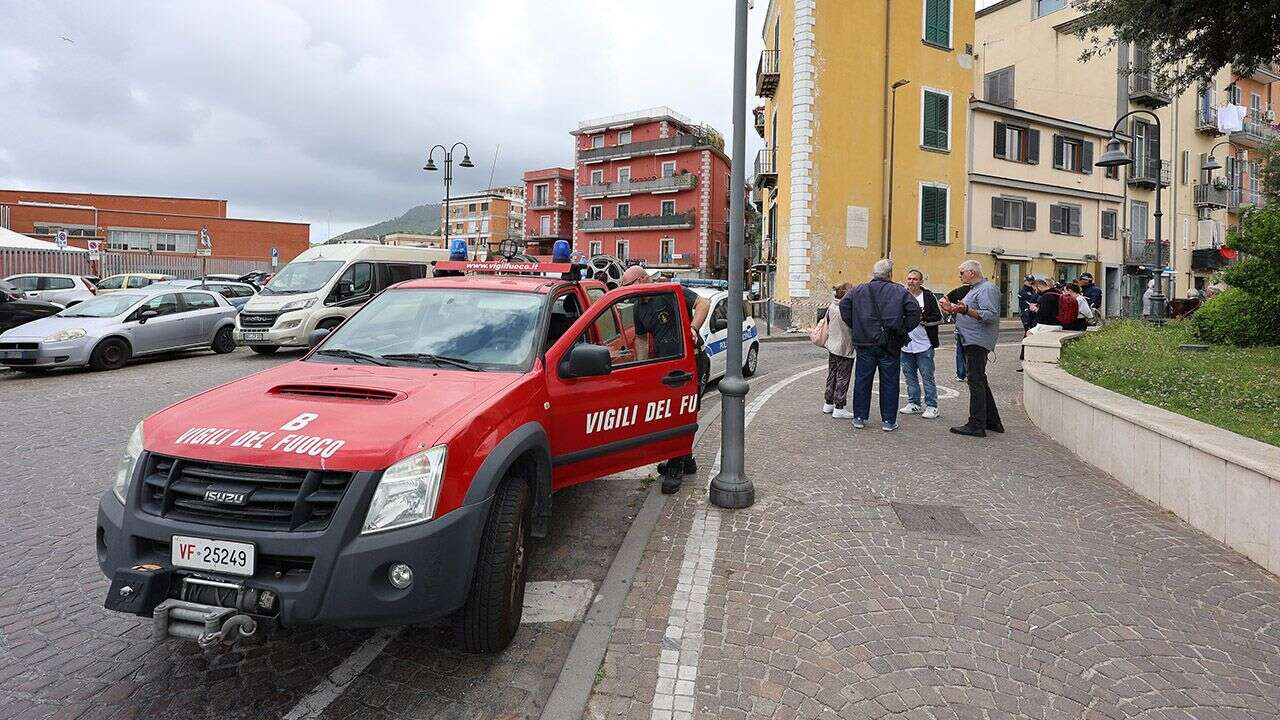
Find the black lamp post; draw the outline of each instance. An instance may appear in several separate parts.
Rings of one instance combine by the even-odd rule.
[[[458,141],[450,148],[446,149],[443,145],[437,144],[430,149],[427,163],[422,170],[434,172],[438,169],[434,162],[434,151],[438,149],[442,150],[445,169],[444,179],[445,191],[444,214],[444,248],[449,249],[450,209],[450,201],[451,185],[453,177],[452,172],[452,154],[461,145],[464,151],[464,157],[459,163],[459,167],[466,168],[475,167],[469,156],[469,149],[463,142]]]
[[[1161,160],[1157,157],[1154,222],[1155,238],[1155,282],[1151,298],[1151,322],[1158,325],[1164,324],[1166,311],[1166,298],[1163,291],[1163,273],[1164,263],[1162,249],[1163,238],[1162,227],[1162,207],[1161,196],[1162,175],[1160,166]],[[1107,143],[1105,151],[1095,165],[1099,167],[1116,167],[1133,164],[1133,160],[1124,150],[1121,142],[1117,136],[1121,123],[1128,117],[1139,114],[1149,115],[1154,121],[1156,137],[1161,137],[1161,126],[1159,117],[1151,111],[1141,109],[1128,112],[1117,119],[1113,127],[1111,139]]]
[[[888,207],[886,221],[886,237],[885,258],[891,258],[892,248],[892,229],[894,178],[894,153],[896,137],[896,93],[899,88],[909,84],[910,80],[900,79],[891,85],[891,92],[890,145],[887,202]]]

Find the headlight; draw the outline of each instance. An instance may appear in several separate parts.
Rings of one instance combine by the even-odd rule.
[[[140,421],[134,429],[127,443],[124,454],[119,464],[113,486],[113,491],[115,495],[122,503],[126,503],[126,496],[137,461],[143,450],[144,443],[143,428],[143,422]]]
[[[376,490],[362,528],[363,533],[375,532],[427,521],[434,517],[446,459],[446,446],[440,445],[408,457],[394,464],[384,472]]]
[[[281,313],[307,309],[314,305],[316,302],[316,298],[307,298],[309,299],[297,300],[285,304],[280,310]]]
[[[55,342],[71,340],[86,336],[86,330],[78,328],[68,328],[56,332],[44,338],[44,342]]]

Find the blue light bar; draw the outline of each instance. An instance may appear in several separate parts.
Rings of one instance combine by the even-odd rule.
[[[711,288],[721,290],[727,290],[729,285],[727,280],[696,278],[678,278],[674,281],[685,287],[690,287]]]

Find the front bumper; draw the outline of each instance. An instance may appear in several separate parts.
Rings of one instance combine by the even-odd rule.
[[[359,473],[359,480],[352,483],[325,531],[308,532],[261,531],[177,521],[141,512],[138,502],[139,482],[131,484],[127,508],[108,490],[100,502],[97,521],[97,555],[100,568],[108,578],[125,569],[144,563],[170,564],[169,547],[174,534],[253,543],[257,554],[257,572],[252,578],[240,578],[199,571],[177,570],[178,576],[189,575],[240,583],[247,588],[273,591],[279,598],[278,624],[285,626],[320,624],[350,627],[369,627],[424,622],[439,618],[460,608],[466,600],[491,499],[459,508],[427,523],[368,535],[358,534],[378,473]],[[395,589],[388,581],[389,566],[400,561],[412,567],[414,582],[404,590]]]
[[[262,328],[242,328],[237,325],[233,331],[233,335],[237,343],[241,345],[284,346],[306,346],[308,342],[308,334],[305,322],[299,321],[297,325],[288,329]],[[278,321],[277,325],[283,324],[291,321]]]
[[[45,368],[82,366],[88,364],[94,343],[89,337],[66,341],[56,342],[45,342],[37,338],[6,338],[0,345],[0,365],[19,369],[24,368]],[[21,346],[16,348],[10,346]]]

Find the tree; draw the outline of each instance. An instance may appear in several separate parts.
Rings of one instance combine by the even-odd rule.
[[[1280,0],[1076,0],[1074,6],[1084,13],[1074,33],[1089,45],[1081,60],[1098,56],[1122,41],[1136,47],[1149,48],[1151,67],[1167,84],[1169,90],[1176,93],[1196,85],[1209,82],[1220,69],[1231,65],[1240,74],[1247,74],[1276,60],[1280,49]]]
[[[1280,141],[1272,140],[1255,151],[1261,171],[1260,182],[1262,194],[1266,199],[1268,203],[1280,203]]]
[[[1245,259],[1223,271],[1223,279],[1232,288],[1213,298],[1190,316],[1197,336],[1206,341],[1239,345],[1280,345],[1280,204],[1270,203],[1261,207],[1242,208],[1240,227],[1231,231],[1227,246],[1242,254]]]

